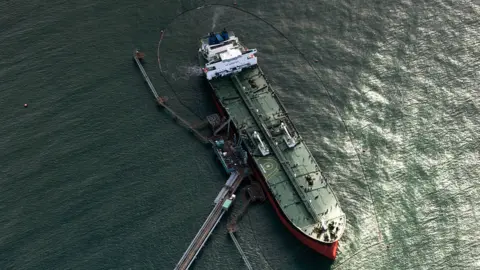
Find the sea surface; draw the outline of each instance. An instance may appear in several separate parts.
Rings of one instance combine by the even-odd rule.
[[[259,64],[271,81],[339,199],[348,220],[347,230],[341,240],[337,260],[331,263],[297,241],[283,226],[268,203],[252,205],[239,224],[238,240],[255,269],[480,269],[480,3],[476,0],[292,1],[239,0],[221,1],[75,1],[2,0],[0,6],[0,269],[172,269],[212,208],[212,201],[227,178],[210,151],[157,107],[131,58],[133,48],[146,52],[146,69],[160,94],[168,96],[171,107],[191,122],[198,122],[215,111],[197,62],[198,39],[210,31],[226,28],[235,32],[247,47],[258,49]],[[224,218],[191,269],[247,269],[226,232]],[[236,214],[241,208],[240,201],[232,210]]]

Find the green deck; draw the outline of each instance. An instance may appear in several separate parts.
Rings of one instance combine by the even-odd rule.
[[[214,79],[210,82],[215,93],[240,133],[244,143],[253,157],[258,167],[262,172],[273,195],[285,214],[294,225],[311,237],[320,241],[329,243],[339,239],[344,231],[346,222],[345,217],[333,192],[323,178],[318,165],[290,120],[282,104],[265,78],[259,67],[254,67],[243,71],[235,76]],[[290,134],[298,139],[298,144],[292,148],[288,148],[282,137],[284,133],[279,132],[278,125],[282,122],[287,124]],[[254,131],[258,132],[263,141],[269,148],[270,154],[263,157],[257,147],[257,141],[251,137]],[[321,221],[330,228],[324,232],[320,231]],[[310,186],[305,176],[310,176],[313,182]]]

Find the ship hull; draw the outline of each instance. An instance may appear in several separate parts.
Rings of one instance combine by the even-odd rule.
[[[273,207],[277,215],[281,221],[284,226],[301,242],[318,253],[330,259],[334,260],[336,257],[338,245],[338,240],[331,244],[326,244],[318,241],[309,237],[302,232],[288,220],[279,206],[267,184],[265,179],[255,163],[249,152],[249,164],[252,169],[254,178],[256,180],[261,184],[262,188],[266,194],[269,201]],[[218,100],[213,90],[212,93],[212,97],[215,105],[218,111],[221,116],[226,116],[225,110]],[[233,129],[236,129],[234,125],[233,124]],[[231,131],[236,132],[236,130]]]

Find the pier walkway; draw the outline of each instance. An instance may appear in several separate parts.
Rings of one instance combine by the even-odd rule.
[[[223,216],[228,210],[234,198],[233,196],[239,186],[247,173],[246,170],[247,164],[234,163],[237,161],[232,161],[234,170],[230,175],[224,186],[217,196],[214,201],[214,207],[204,223],[177,264],[174,270],[185,270],[189,268],[195,259],[209,237]],[[133,53],[133,57],[144,78],[157,102],[163,108],[176,120],[191,132],[204,143],[214,143],[201,134],[197,129],[173,111],[170,107],[165,104],[167,98],[159,95],[154,87],[142,65],[143,54],[136,49]],[[214,131],[214,136],[226,125],[230,125],[230,120],[225,121],[223,124],[218,124],[220,120],[217,114],[208,116],[206,122],[199,124],[202,126],[209,124],[213,127],[217,127]],[[248,269],[252,268],[232,231],[230,231],[230,236],[241,255]]]
[[[227,183],[231,183],[231,186],[227,186],[229,192],[224,193],[221,190],[220,194],[220,198],[217,197],[215,206],[197,234],[194,238],[176,266],[174,270],[184,270],[188,269],[193,262],[200,251],[218,223],[227,210],[223,206],[224,202],[234,193],[242,181],[244,177],[243,176],[243,172],[238,172],[234,171],[231,175]]]
[[[164,97],[159,96],[156,90],[150,80],[141,62],[143,56],[139,51],[134,51],[133,57],[142,74],[158,104],[166,110],[174,119],[179,121],[180,124],[186,128],[196,136],[201,142],[207,144],[211,142],[184,119],[177,114],[165,103],[167,99]]]

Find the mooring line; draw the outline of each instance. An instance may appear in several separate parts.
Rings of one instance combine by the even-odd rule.
[[[164,32],[165,31],[161,30],[161,33],[157,48],[157,57],[158,65],[161,73],[162,72],[163,74],[163,71],[161,67],[160,58],[160,56],[159,51],[162,40],[163,40]]]
[[[378,234],[378,238],[379,244],[382,239],[381,234],[380,225],[375,205],[375,201],[371,189],[371,185],[370,181],[366,178],[365,168],[361,160],[360,155],[353,142],[353,139],[344,119],[340,113],[340,111],[334,101],[331,93],[325,86],[318,72],[310,62],[305,54],[282,32],[271,23],[257,15],[253,13],[238,7],[235,2],[233,6],[232,5],[218,4],[208,4],[193,8],[182,11],[181,13],[177,15],[169,21],[164,29],[162,35],[163,39],[163,34],[172,23],[178,18],[190,12],[209,7],[218,6],[230,8],[234,9],[249,15],[263,22],[269,26],[289,42],[295,50],[299,53],[309,66],[312,70],[320,83],[326,92],[331,102],[345,129],[350,142],[352,145],[356,156],[360,164],[361,169],[363,178],[367,186],[368,191],[372,204]],[[161,72],[162,75],[176,95],[175,91],[166,78],[163,74],[163,72]],[[184,103],[180,101],[181,103],[188,108]],[[334,194],[335,198],[337,196]]]
[[[166,29],[165,30],[161,30],[161,33],[159,41],[157,47],[157,59],[158,65],[160,72],[160,74],[169,87],[170,89],[174,94],[179,102],[189,111],[198,118],[202,120],[206,117],[202,117],[186,104],[184,103],[177,93],[174,88],[168,80],[163,71],[161,66],[160,55],[160,46],[164,36]]]

